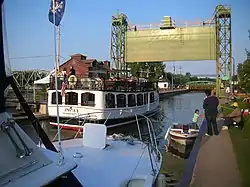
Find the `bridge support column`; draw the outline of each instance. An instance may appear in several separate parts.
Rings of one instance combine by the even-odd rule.
[[[217,97],[221,97],[225,96],[225,87],[229,84],[232,91],[232,83],[231,85],[232,79],[232,45],[231,40],[232,42],[231,27],[231,8],[222,5],[218,5],[216,8],[215,12],[215,16],[214,18],[216,26],[216,75],[217,73],[216,80],[216,93]]]

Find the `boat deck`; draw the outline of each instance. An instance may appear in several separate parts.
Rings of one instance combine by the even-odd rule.
[[[104,149],[95,149],[81,146],[83,139],[71,139],[63,142],[63,152],[65,156],[70,157],[74,159],[78,166],[73,172],[83,185],[83,186],[90,187],[107,186],[111,187],[124,186],[131,179],[141,178],[145,180],[153,181],[154,176],[152,174],[152,170],[149,157],[147,146],[138,141],[133,145],[129,144],[128,142],[119,140],[115,141],[107,141],[108,146]],[[156,162],[156,157],[152,157],[154,167],[158,172],[159,170],[161,162]],[[83,156],[80,158],[74,158],[73,155],[77,153]]]

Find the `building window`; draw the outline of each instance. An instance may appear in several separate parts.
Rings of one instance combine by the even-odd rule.
[[[125,107],[126,107],[126,95],[124,94],[119,94],[115,97],[117,97],[117,106],[118,108]]]
[[[136,103],[135,94],[129,94],[128,97],[128,107],[132,107],[136,106]]]
[[[105,95],[105,102],[106,108],[115,108],[115,95],[111,93],[109,93]]]
[[[167,84],[164,84],[165,89],[167,86]]]
[[[138,94],[137,97],[137,106],[139,106],[143,105],[143,94]]]
[[[148,93],[144,93],[144,105],[148,104]]]
[[[150,103],[153,103],[155,101],[154,96],[154,92],[151,92],[150,95]]]
[[[74,92],[67,92],[65,95],[65,104],[68,105],[78,105],[78,94]]]
[[[56,104],[56,92],[53,92],[52,94],[52,98],[51,102],[52,104]],[[62,99],[61,92],[58,92],[58,104],[62,104]]]
[[[95,105],[95,94],[87,92],[86,93],[82,93],[81,96],[81,105],[84,106],[89,106],[94,107]]]

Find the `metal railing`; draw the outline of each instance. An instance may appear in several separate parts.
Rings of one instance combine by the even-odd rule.
[[[137,128],[138,132],[139,140],[144,143],[147,144],[149,152],[149,156],[150,156],[152,170],[154,175],[156,174],[155,169],[152,162],[152,157],[151,153],[154,152],[157,157],[157,160],[153,160],[156,162],[162,161],[162,157],[161,153],[158,148],[157,141],[157,140],[152,122],[148,117],[142,114],[134,114]],[[77,119],[79,122],[79,129],[76,133],[74,137],[75,138],[77,138],[79,133],[81,132],[81,130],[86,122],[90,120],[93,121],[95,120],[96,114],[101,113],[106,113],[104,112],[92,112],[94,113],[89,113],[77,115],[69,119],[60,127],[60,132],[63,128],[63,125],[67,124],[69,121]],[[142,119],[146,120],[147,124],[148,133],[149,137],[146,138],[146,140],[144,140],[141,132],[140,127],[139,121],[144,120]],[[110,116],[111,116],[112,112],[108,112],[107,111],[108,115],[106,119],[103,124],[106,125],[107,121],[108,121]],[[120,110],[120,113],[125,112],[133,114],[129,111],[125,110]],[[57,133],[53,139],[51,140],[54,141],[55,141],[57,136],[58,136],[58,131]],[[157,168],[158,172],[160,168]]]
[[[136,80],[132,80],[118,79],[99,79],[81,78],[80,75],[76,75],[79,76],[74,80],[70,80],[66,81],[67,85],[67,89],[81,89],[79,90],[85,89],[89,90],[110,91],[114,91],[112,92],[119,91],[126,91],[130,92],[139,91],[152,91],[156,90],[156,86],[155,83],[151,82],[140,82]],[[55,89],[55,78],[51,75],[49,89]],[[58,77],[58,89],[60,90],[62,87],[64,81],[62,77]]]

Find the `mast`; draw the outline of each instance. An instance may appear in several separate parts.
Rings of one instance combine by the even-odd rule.
[[[60,35],[61,37],[60,32],[60,24],[57,28],[58,40],[58,46],[57,59],[58,66],[57,69],[58,67],[57,71],[59,72],[60,62]]]
[[[0,0],[1,6],[0,24],[0,40],[2,48],[1,46],[0,51],[0,81],[1,79],[0,84],[0,113],[5,112],[5,102],[4,95],[5,87],[4,83],[6,78],[5,63],[4,58],[3,37],[3,27],[2,20],[3,16],[2,18],[3,8],[3,0]]]

